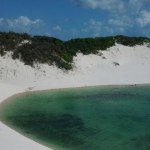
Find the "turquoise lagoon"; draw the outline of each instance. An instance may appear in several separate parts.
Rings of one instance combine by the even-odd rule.
[[[150,86],[127,86],[123,87],[119,86],[113,87],[93,87],[85,88],[67,89],[46,91],[27,93],[24,94],[3,102],[0,107],[0,120],[23,135],[32,139],[55,150],[150,150]]]

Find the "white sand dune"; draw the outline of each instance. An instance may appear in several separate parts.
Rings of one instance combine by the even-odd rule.
[[[99,55],[89,54],[91,55],[84,55],[79,52],[75,58],[74,56],[74,70],[67,72],[63,71],[54,66],[49,66],[46,64],[35,64],[35,69],[28,66],[18,60],[13,60],[10,53],[0,58],[0,102],[13,95],[17,93],[34,90],[39,90],[59,88],[74,87],[88,86],[103,85],[107,85],[138,84],[143,84],[150,83],[150,47],[145,44],[140,46],[130,47],[125,46],[117,44],[115,46],[110,48],[106,51],[99,51]],[[19,134],[13,130],[9,128],[0,121],[0,149],[3,150],[50,150],[50,149],[35,142]]]

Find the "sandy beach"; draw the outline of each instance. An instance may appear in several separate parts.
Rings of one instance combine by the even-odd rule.
[[[0,103],[6,99],[18,93],[21,93],[29,91],[35,91],[53,89],[63,88],[80,87],[90,86],[107,85],[129,85],[146,84],[150,83],[150,66],[149,68],[150,60],[150,48],[146,45],[137,46],[133,47],[129,47],[117,44],[115,46],[110,48],[106,51],[100,51],[101,55],[96,55],[92,54],[88,55],[84,55],[79,52],[75,58],[74,56],[74,70],[68,71],[68,72],[61,70],[54,66],[49,66],[46,64],[35,64],[35,67],[33,68],[23,64],[20,60],[13,60],[10,53],[0,58],[0,95]],[[35,142],[21,135],[0,122],[0,149],[5,150],[50,150],[50,149]]]

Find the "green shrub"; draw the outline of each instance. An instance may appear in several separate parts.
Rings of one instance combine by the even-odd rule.
[[[32,65],[36,62],[42,63],[46,63],[50,65],[54,64],[58,67],[67,70],[73,69],[72,68],[73,57],[76,56],[77,52],[81,52],[85,55],[92,54],[97,54],[99,50],[107,50],[107,48],[114,46],[116,42],[117,43],[128,46],[142,45],[145,42],[150,42],[150,38],[138,37],[129,37],[120,35],[118,36],[103,37],[93,38],[83,38],[73,39],[65,42],[56,38],[45,36],[31,36],[25,33],[21,34],[12,32],[0,32],[0,55],[4,55],[6,51],[12,51],[13,53],[13,59],[20,59],[27,65],[34,66]],[[24,40],[28,40],[30,42],[23,43]]]

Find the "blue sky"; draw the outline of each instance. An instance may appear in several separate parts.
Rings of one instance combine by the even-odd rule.
[[[150,37],[150,0],[0,0],[0,31],[6,31],[25,32],[34,35],[46,35],[51,36],[65,40],[81,37],[94,37],[116,35],[139,36],[143,36]]]

